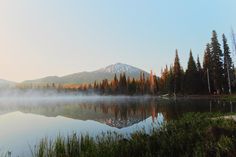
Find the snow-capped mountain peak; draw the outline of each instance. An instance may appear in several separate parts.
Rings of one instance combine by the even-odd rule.
[[[143,70],[130,65],[125,64],[121,63],[117,63],[108,66],[104,68],[99,69],[94,71],[88,72],[81,72],[68,75],[60,77],[55,76],[51,76],[33,80],[24,81],[23,83],[41,83],[39,84],[45,83],[43,84],[50,83],[70,84],[93,83],[95,81],[99,82],[105,79],[111,80],[113,79],[115,74],[120,75],[118,74],[125,73],[127,77],[138,79],[140,77],[140,73],[143,72],[145,76],[149,76],[149,74]]]
[[[139,72],[144,71],[142,70],[137,68],[126,64],[120,63],[115,63],[117,64],[113,64],[99,70],[100,72],[115,73],[141,73]]]

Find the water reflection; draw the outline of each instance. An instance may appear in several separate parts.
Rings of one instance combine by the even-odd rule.
[[[121,129],[114,127],[109,126],[105,124],[92,120],[77,120],[60,116],[54,117],[46,117],[41,115],[37,115],[29,113],[24,113],[17,111],[18,112],[13,112],[2,115],[0,115],[0,131],[1,129],[0,136],[0,155],[2,151],[3,152],[9,151],[13,152],[13,157],[18,155],[23,156],[30,156],[30,146],[34,147],[33,146],[39,142],[41,138],[47,137],[50,139],[55,139],[59,134],[62,136],[66,136],[71,133],[75,132],[79,134],[88,134],[93,137],[108,131],[115,132],[129,136],[133,132],[143,129],[147,132],[150,132],[151,126],[158,127],[163,121],[163,115],[159,114],[158,118],[153,119],[150,117],[131,126],[125,127]]]
[[[85,97],[81,98],[75,97],[68,97],[66,98],[46,98],[12,99],[0,99],[0,152],[6,150],[10,150],[23,156],[28,156],[29,150],[28,144],[33,145],[46,136],[54,138],[59,134],[66,135],[74,131],[80,133],[88,133],[93,136],[105,131],[115,131],[124,134],[129,134],[143,128],[147,131],[151,128],[150,126],[174,119],[180,116],[184,113],[191,112],[235,112],[236,108],[236,103],[231,101],[209,100],[205,99],[203,100],[197,99],[193,100],[183,99],[179,99],[174,101],[148,97],[96,97],[95,99],[91,97]]]
[[[146,119],[151,116],[153,120],[158,117],[158,113],[161,113],[166,121],[176,118],[187,112],[235,112],[235,107],[236,103],[231,101],[209,100],[206,99],[202,100],[198,99],[192,100],[183,99],[174,101],[170,100],[165,100],[154,98],[128,98],[124,97],[120,99],[113,99],[109,98],[96,99],[96,101],[89,99],[84,99],[83,101],[79,101],[74,99],[60,100],[53,100],[48,99],[39,101],[31,100],[14,101],[7,103],[0,100],[0,114],[2,114],[16,111],[20,111],[24,113],[30,113],[52,117],[61,116],[81,120],[92,120],[100,122],[108,125],[113,127],[120,128],[127,127]]]

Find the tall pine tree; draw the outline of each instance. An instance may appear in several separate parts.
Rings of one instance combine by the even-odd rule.
[[[224,65],[224,84],[225,92],[227,92],[231,93],[231,85],[234,78],[234,74],[233,65],[232,61],[231,54],[227,41],[227,40],[224,34],[222,35],[223,41],[223,45],[224,53],[223,51]]]
[[[203,76],[204,76],[202,67],[200,62],[199,55],[197,58],[197,92],[198,94],[202,94],[203,90],[204,92]]]
[[[222,90],[223,86],[223,72],[224,74],[222,58],[223,56],[222,51],[220,45],[219,41],[218,43],[217,35],[216,31],[213,31],[212,33],[211,44],[211,48],[212,64],[213,72],[212,70],[213,79],[214,91],[218,94],[220,94]]]
[[[168,90],[170,94],[173,94],[174,92],[174,76],[173,72],[174,74],[173,70],[174,71],[172,66],[170,66],[169,70],[168,81],[167,79],[168,83]]]
[[[174,81],[174,92],[176,93],[180,93],[182,89],[181,90],[182,86],[182,73],[180,63],[178,54],[178,50],[176,50],[174,65],[173,69]]]
[[[192,51],[190,49],[189,62],[188,60],[188,65],[185,76],[185,91],[189,94],[195,94],[197,93],[198,83],[197,73],[198,74],[196,63],[192,55]]]
[[[212,75],[213,77],[212,72],[213,74],[212,70],[213,72],[212,65],[212,61],[211,52],[210,45],[209,42],[206,46],[205,53],[204,51],[203,66],[203,82],[205,89],[204,87],[206,94],[207,92],[211,93],[212,92],[213,80]]]
[[[117,75],[115,74],[114,78],[111,84],[112,85],[111,89],[112,88],[113,95],[114,94],[118,92],[118,88],[119,82],[117,78]]]

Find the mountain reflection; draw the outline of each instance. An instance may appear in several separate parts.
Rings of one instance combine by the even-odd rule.
[[[47,101],[49,100],[34,102],[36,101],[16,101],[8,102],[0,101],[0,109],[1,113],[6,113],[16,111],[20,111],[26,113],[30,113],[42,115],[46,116],[51,117],[61,116],[81,120],[92,120],[100,122],[116,128],[123,128],[137,123],[151,117],[153,121],[157,118],[160,112],[164,119],[164,120],[168,121],[176,118],[184,113],[189,112],[235,112],[235,102],[222,101],[216,100],[185,100],[185,99],[176,101],[170,100],[166,100],[154,98],[143,98],[135,99],[123,98],[119,100],[117,99],[99,99],[95,101],[88,100],[84,101],[80,101],[72,99],[65,101],[58,100],[52,101]]]

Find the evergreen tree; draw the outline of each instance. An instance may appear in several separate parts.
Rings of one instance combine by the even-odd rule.
[[[93,88],[94,92],[98,92],[98,85],[96,81],[94,81]]]
[[[227,40],[224,34],[223,35],[223,45],[224,53],[223,51],[224,65],[224,86],[225,92],[228,92],[228,90],[231,94],[231,83],[233,82],[234,76],[233,64],[232,62],[231,53],[228,45]]]
[[[206,46],[205,53],[204,51],[203,66],[203,84],[205,88],[204,88],[206,93],[209,92],[209,89],[211,94],[211,90],[213,89],[211,89],[213,85],[213,77],[212,72],[213,74],[212,70],[213,71],[212,65],[212,61],[211,52],[210,45],[209,42]]]
[[[136,90],[137,86],[135,85],[137,85],[135,80],[134,77],[129,85],[129,93],[132,95],[136,94]]]
[[[173,68],[174,67],[170,66],[169,71],[167,78],[167,84],[166,82],[167,86],[166,84],[167,88],[169,94],[173,94],[174,92],[174,75]]]
[[[145,91],[145,77],[143,72],[140,72],[139,86],[139,90],[140,94],[142,94],[143,95]]]
[[[211,62],[211,53],[210,46],[209,42],[206,46],[205,53],[204,51],[203,65],[203,70],[206,71],[208,69],[212,69]]]
[[[176,50],[176,52],[174,64],[173,70],[175,71],[173,71],[174,77],[174,92],[176,93],[180,93],[182,89],[181,90],[182,86],[182,75],[180,63],[178,54],[178,50]]]
[[[156,75],[154,73],[153,80],[153,84],[154,82],[153,87],[153,94],[155,94],[156,95],[159,91],[158,79]]]
[[[223,57],[222,51],[220,45],[219,41],[218,43],[217,35],[216,31],[213,31],[212,33],[211,44],[211,48],[212,64],[213,72],[212,70],[213,80],[213,86],[216,93],[218,94],[222,91],[223,85],[223,68],[222,55]]]
[[[149,88],[149,92],[152,94],[154,94],[154,76],[152,70],[151,70],[149,78],[150,87]]]
[[[118,91],[118,88],[119,82],[117,78],[117,75],[115,74],[114,78],[111,85],[112,86],[111,89],[112,87],[112,92],[115,93],[119,92]]]
[[[200,62],[199,55],[197,58],[197,92],[198,94],[202,94],[202,93],[204,90],[204,86],[203,79],[204,81],[203,77],[204,75],[202,67]]]
[[[151,94],[151,89],[150,88],[151,84],[149,79],[146,79],[145,82],[144,93],[147,94]]]
[[[197,62],[196,67],[197,65],[197,71],[200,71],[198,72],[202,71],[202,69],[200,61],[199,56],[197,58]]]
[[[198,74],[196,63],[192,55],[192,51],[190,49],[189,62],[188,60],[188,65],[185,76],[185,91],[189,94],[195,94],[197,93],[198,83],[197,73]]]
[[[126,94],[127,90],[127,82],[125,73],[121,74],[120,73],[119,86],[119,90],[120,94]]]
[[[165,94],[168,93],[169,93],[168,90],[168,83],[169,71],[167,65],[166,66],[164,70],[162,70],[161,75],[161,77],[159,81],[159,85],[161,93]]]

